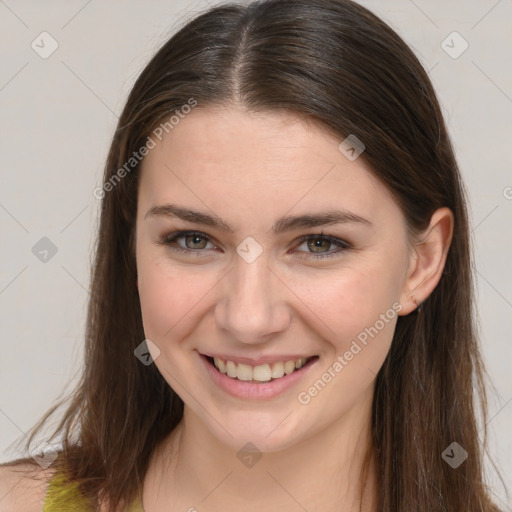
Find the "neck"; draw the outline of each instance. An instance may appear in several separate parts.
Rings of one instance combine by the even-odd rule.
[[[220,442],[205,426],[190,408],[185,407],[183,419],[154,456],[145,479],[143,500],[146,511],[169,510],[169,502],[177,505],[171,510],[215,510],[277,511],[297,509],[333,511],[341,509],[345,512],[369,512],[375,508],[375,478],[373,465],[370,459],[363,490],[360,483],[361,470],[370,445],[371,394],[368,399],[360,402],[335,423],[292,446],[277,452],[255,453],[253,459],[237,457],[237,451]]]

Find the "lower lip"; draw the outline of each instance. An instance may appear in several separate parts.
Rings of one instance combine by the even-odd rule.
[[[229,394],[236,397],[254,399],[268,399],[283,393],[292,387],[307,374],[309,370],[318,360],[318,358],[313,359],[300,369],[282,377],[268,382],[257,383],[235,379],[223,374],[213,365],[209,361],[203,354],[198,354],[206,370],[214,382],[225,391]]]

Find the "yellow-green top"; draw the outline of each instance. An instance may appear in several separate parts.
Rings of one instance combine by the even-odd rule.
[[[64,475],[57,473],[50,479],[48,486],[42,512],[95,512],[82,495],[78,487],[78,483],[67,481]],[[141,496],[125,511],[128,512],[143,512]]]

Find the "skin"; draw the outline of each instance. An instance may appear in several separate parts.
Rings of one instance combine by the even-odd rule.
[[[400,315],[410,314],[432,292],[440,278],[453,231],[453,216],[447,208],[436,210],[426,231],[414,240],[408,238],[405,218],[386,187],[373,175],[362,157],[350,162],[337,148],[342,139],[290,113],[249,113],[235,104],[221,107],[194,108],[144,159],[139,189],[136,230],[138,283],[145,334],[161,351],[154,364],[185,403],[184,419],[153,457],[144,481],[143,500],[146,510],[259,510],[338,510],[341,502],[345,511],[358,511],[359,473],[368,441],[375,377],[389,351],[398,313],[305,405],[296,398],[324,374],[365,328],[372,326],[395,304],[400,304]],[[280,354],[319,355],[318,361],[298,383],[278,396],[262,400],[233,397],[215,385],[198,360],[198,353],[214,352],[251,357]],[[342,208],[366,219],[370,224],[351,222],[304,228],[274,235],[271,229],[280,217]],[[150,208],[169,203],[219,217],[233,232],[161,215],[146,215]],[[189,253],[182,254],[159,242],[167,235],[180,230],[199,231],[207,236],[189,244]],[[350,243],[344,250],[317,239],[321,251],[335,253],[330,257],[314,259],[316,253],[300,237],[322,233]],[[254,261],[248,264],[235,250],[248,235],[255,239],[264,252]],[[253,467],[245,467],[236,454],[249,441],[263,454]],[[372,465],[364,494],[363,510],[371,510],[376,497]],[[174,245],[185,249],[187,240],[182,236]]]

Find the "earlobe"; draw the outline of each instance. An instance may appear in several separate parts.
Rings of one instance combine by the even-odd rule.
[[[400,302],[403,307],[399,315],[406,315],[419,308],[424,301],[428,298],[439,282],[443,272],[449,248],[452,240],[454,224],[453,214],[449,208],[444,207],[435,211],[428,227],[418,238],[410,263]]]

